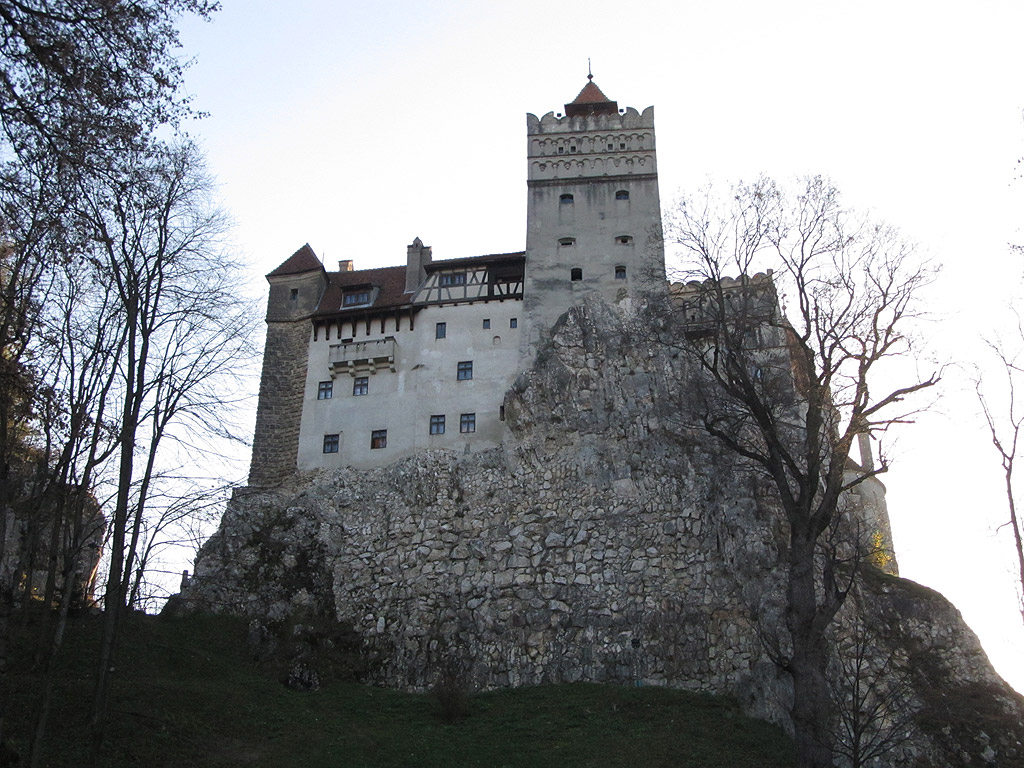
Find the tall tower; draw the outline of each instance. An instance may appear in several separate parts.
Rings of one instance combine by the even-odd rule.
[[[600,293],[609,303],[635,296],[656,282],[662,285],[665,277],[664,252],[659,236],[661,217],[655,150],[654,109],[650,106],[641,113],[632,108],[619,109],[616,102],[608,99],[588,74],[588,81],[574,101],[565,105],[565,117],[549,112],[541,118],[527,114],[528,152],[528,196],[524,312],[526,324],[521,346],[524,358],[529,361],[557,318],[590,291]]]

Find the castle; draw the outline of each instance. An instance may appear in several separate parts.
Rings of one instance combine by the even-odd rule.
[[[590,81],[562,115],[528,116],[528,232],[525,252],[436,261],[419,239],[409,245],[406,266],[356,271],[348,261],[330,274],[307,245],[271,273],[267,341],[249,487],[237,490],[197,558],[195,577],[182,591],[184,609],[228,612],[251,617],[255,634],[317,619],[352,626],[375,662],[366,679],[392,687],[423,690],[451,671],[470,689],[580,681],[662,685],[734,696],[747,713],[787,725],[793,684],[778,662],[785,645],[787,523],[769,483],[700,427],[700,367],[653,336],[643,300],[649,287],[665,287],[663,254],[655,237],[660,221],[652,110],[620,110]],[[872,567],[861,568],[830,631],[836,648],[862,637],[864,668],[885,694],[906,686],[907,735],[886,757],[893,768],[967,764],[1011,766],[1024,762],[1024,704],[995,673],[974,635],[942,595]],[[883,486],[872,477],[848,493],[840,534],[866,532],[890,547]],[[675,286],[671,293],[686,321],[701,322],[691,286]],[[742,276],[719,284],[725,292],[750,282],[772,287],[769,276]],[[847,681],[838,665],[829,672],[841,691]]]
[[[651,281],[665,281],[664,253],[655,234],[661,219],[656,159],[653,106],[639,112],[608,99],[588,75],[588,82],[562,114],[528,115],[528,204],[526,252],[437,260],[418,238],[408,247],[406,265],[356,271],[352,261],[342,261],[337,272],[328,272],[307,244],[269,274],[268,330],[249,484],[271,485],[299,469],[380,467],[422,450],[441,447],[468,453],[498,446],[503,433],[503,396],[517,375],[528,366],[555,320],[587,294],[598,294],[612,304],[636,298]]]

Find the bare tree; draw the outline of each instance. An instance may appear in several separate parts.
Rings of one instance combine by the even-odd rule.
[[[859,613],[836,644],[835,653],[836,668],[829,677],[836,719],[833,733],[835,753],[851,768],[865,768],[870,765],[889,764],[897,750],[907,743],[914,721],[915,709],[911,676],[906,662],[893,647],[879,651],[871,634],[860,617]]]
[[[1008,343],[1001,339],[990,340],[985,343],[998,364],[1002,380],[998,381],[991,377],[984,380],[980,374],[975,376],[974,387],[994,447],[1000,458],[1009,518],[1006,523],[1012,534],[1017,561],[1017,585],[1022,619],[1024,619],[1024,527],[1024,523],[1018,515],[1015,500],[1014,475],[1016,457],[1020,449],[1024,419],[1024,404],[1019,400],[1024,392],[1024,327],[1019,314],[1014,310],[1016,324],[1013,343]]]
[[[894,230],[853,214],[841,205],[837,190],[817,176],[806,180],[792,196],[766,178],[733,188],[725,200],[716,200],[711,192],[695,200],[683,200],[668,217],[665,243],[678,249],[693,281],[675,288],[665,327],[668,339],[699,367],[704,384],[690,394],[700,400],[702,427],[728,449],[766,477],[788,524],[787,583],[784,614],[789,646],[779,660],[792,679],[794,691],[791,713],[801,768],[832,766],[831,703],[826,674],[828,647],[826,631],[849,591],[850,574],[843,574],[828,535],[841,515],[843,494],[889,467],[884,452],[873,466],[858,466],[849,460],[852,445],[861,434],[879,435],[914,416],[903,399],[935,385],[939,375],[918,376],[913,370],[903,384],[880,385],[891,363],[906,359],[914,349],[907,325],[918,315],[918,295],[934,273]]]

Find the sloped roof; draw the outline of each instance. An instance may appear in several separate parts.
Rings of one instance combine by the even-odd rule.
[[[323,270],[323,265],[307,242],[273,271],[265,277],[272,277],[296,274],[319,270]]]
[[[472,266],[478,264],[505,261],[511,261],[525,258],[525,252],[513,252],[515,253],[495,254],[433,261],[426,264],[425,269],[428,273],[440,270],[456,268],[463,266]]]
[[[566,115],[570,117],[591,114],[618,114],[617,102],[608,99],[598,86],[593,82],[592,75],[588,75],[588,82],[583,88],[573,102],[565,104]]]
[[[354,312],[398,307],[410,303],[411,295],[404,292],[406,271],[405,265],[380,268],[327,273],[328,285],[322,297],[315,316],[325,316],[334,315],[340,312]],[[346,288],[355,288],[360,286],[372,286],[380,289],[376,299],[371,307],[362,306],[342,309],[343,296]]]
[[[406,266],[394,266],[372,269],[327,273],[328,284],[314,317],[324,317],[372,312],[411,305],[414,293],[405,293]],[[474,265],[522,260],[525,256],[524,252],[508,253],[433,261],[424,266],[428,272]],[[345,290],[363,286],[380,288],[376,298],[371,306],[342,307]]]

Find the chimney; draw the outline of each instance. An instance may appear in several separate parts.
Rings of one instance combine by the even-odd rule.
[[[407,268],[405,290],[406,294],[414,292],[426,277],[425,265],[432,261],[432,248],[424,245],[418,237],[407,248]]]
[[[349,272],[353,271],[353,260],[350,259],[346,260],[339,260],[339,271],[344,272]]]

